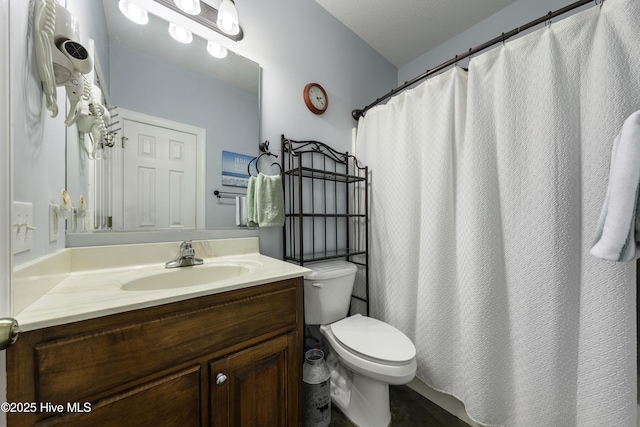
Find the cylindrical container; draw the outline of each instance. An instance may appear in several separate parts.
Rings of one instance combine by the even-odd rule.
[[[247,224],[246,196],[236,196],[236,226],[246,226]]]
[[[324,359],[324,353],[318,349],[311,349],[306,352],[305,357],[305,361],[303,369],[304,421],[304,427],[328,427],[330,423],[331,419],[330,371]]]

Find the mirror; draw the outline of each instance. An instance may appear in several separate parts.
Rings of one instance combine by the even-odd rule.
[[[67,234],[75,232],[177,228],[204,228],[211,229],[235,227],[235,198],[219,199],[214,194],[214,190],[244,194],[246,187],[222,185],[223,151],[253,157],[257,151],[260,124],[259,97],[260,65],[230,51],[225,58],[219,59],[207,54],[207,41],[194,34],[191,44],[181,44],[170,36],[167,21],[150,13],[147,25],[138,25],[128,20],[119,10],[117,0],[66,0],[66,6],[79,22],[80,39],[94,56],[95,74],[89,77],[100,88],[102,101],[110,108],[111,124],[108,130],[113,132],[113,147],[105,147],[99,160],[91,160],[85,150],[92,147],[90,137],[79,135],[75,125],[66,129],[67,158],[66,185],[74,207],[80,207],[80,196],[85,197],[88,216],[68,222]],[[152,167],[139,156],[156,156]],[[177,170],[170,161],[177,158],[185,163]],[[157,171],[164,168],[168,178]],[[247,159],[239,156],[237,162],[241,163]]]

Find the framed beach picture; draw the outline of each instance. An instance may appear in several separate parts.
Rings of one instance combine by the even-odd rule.
[[[222,185],[238,187],[247,187],[249,178],[248,169],[248,163],[255,157],[227,151],[222,151]]]

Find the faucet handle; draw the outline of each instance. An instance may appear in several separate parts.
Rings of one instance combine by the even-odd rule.
[[[183,257],[188,257],[188,256],[192,257],[195,255],[195,251],[192,246],[192,241],[190,240],[186,240],[181,243],[180,250]]]

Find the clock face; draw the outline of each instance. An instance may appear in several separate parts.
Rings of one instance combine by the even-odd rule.
[[[327,100],[323,91],[317,86],[312,86],[309,90],[309,97],[313,106],[322,111],[326,105]]]
[[[328,106],[328,98],[326,92],[319,84],[311,83],[305,86],[304,93],[304,99],[306,104],[310,111],[318,115],[323,114],[326,110]]]

